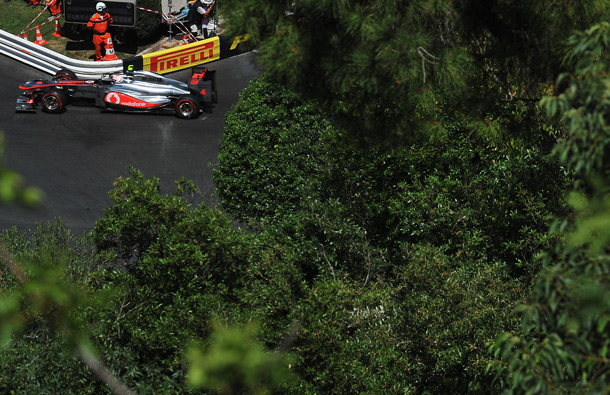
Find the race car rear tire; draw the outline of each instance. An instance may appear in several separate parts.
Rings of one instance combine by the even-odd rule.
[[[194,95],[184,95],[179,97],[175,104],[175,109],[176,115],[180,118],[187,119],[191,119],[196,117],[199,113],[199,105],[197,99]]]
[[[72,71],[64,68],[62,68],[54,75],[54,79],[59,80],[76,80],[78,79],[76,74]]]
[[[66,93],[62,91],[57,89],[53,89],[43,95],[41,99],[41,106],[43,111],[49,113],[55,114],[60,113],[65,109],[67,102],[67,97]]]

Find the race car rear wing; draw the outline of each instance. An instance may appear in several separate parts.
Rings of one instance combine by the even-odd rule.
[[[192,69],[192,75],[188,82],[188,86],[192,93],[203,96],[203,101],[206,102],[217,103],[217,97],[215,79],[215,70],[209,70],[205,67],[201,66],[197,66]]]

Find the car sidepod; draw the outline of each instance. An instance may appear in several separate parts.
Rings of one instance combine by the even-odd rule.
[[[106,89],[103,99],[104,104],[107,108],[125,111],[140,111],[144,112],[157,110],[172,104],[172,100],[167,95],[162,95],[148,94],[131,90],[122,89],[121,85]]]
[[[102,101],[104,107],[117,110],[143,112],[161,111],[174,112],[174,104],[177,98],[189,93],[187,84],[177,81],[146,71],[137,71],[126,74],[114,76],[114,83],[104,89]]]

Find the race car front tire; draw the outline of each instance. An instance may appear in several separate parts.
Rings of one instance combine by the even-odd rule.
[[[67,97],[66,93],[62,91],[57,89],[53,89],[43,95],[41,99],[41,106],[43,111],[49,113],[55,114],[60,113],[65,109],[67,102]]]
[[[175,104],[175,109],[176,115],[180,118],[186,119],[190,119],[194,118],[198,115],[199,111],[199,105],[197,99],[194,95],[184,95],[179,97]]]

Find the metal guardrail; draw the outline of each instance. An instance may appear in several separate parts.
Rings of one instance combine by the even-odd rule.
[[[76,73],[79,78],[98,78],[103,74],[119,72],[123,70],[123,61],[121,60],[99,62],[76,60],[34,43],[13,34],[0,30],[0,53],[52,75],[59,70],[63,68],[69,69]]]
[[[250,35],[241,35],[230,38],[223,35],[213,37],[185,45],[120,60],[99,62],[91,61],[76,60],[2,30],[0,30],[0,53],[54,76],[58,70],[65,68],[71,70],[81,79],[94,79],[99,78],[104,74],[116,73],[125,70],[148,70],[163,74],[198,65],[234,56],[250,50],[247,44]]]

